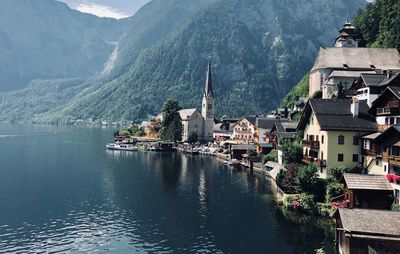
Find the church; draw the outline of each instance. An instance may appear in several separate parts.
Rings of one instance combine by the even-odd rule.
[[[322,91],[322,98],[328,99],[337,93],[337,88],[340,83],[345,90],[349,89],[352,85],[363,73],[376,74],[381,74],[391,71],[400,72],[399,54],[396,48],[369,48],[361,47],[362,36],[357,32],[356,28],[347,20],[340,31],[338,36],[335,41],[334,47],[329,48],[321,47],[314,65],[310,73],[309,86],[309,96],[311,97],[318,91]]]
[[[187,109],[183,109],[179,111],[182,120],[183,130],[182,137],[182,141],[187,141],[190,134],[193,132],[197,133],[198,139],[199,141],[208,142],[213,140],[214,114],[214,97],[212,79],[212,71],[210,61],[208,64],[208,68],[206,77],[205,88],[203,92],[202,107],[201,113],[197,108]]]

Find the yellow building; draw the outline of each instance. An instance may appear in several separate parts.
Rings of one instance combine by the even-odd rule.
[[[341,99],[333,99],[329,100],[321,99],[310,99],[305,107],[298,126],[298,130],[303,132],[303,138],[302,142],[303,148],[303,163],[314,163],[318,165],[320,169],[320,176],[325,179],[327,175],[327,169],[331,167],[342,166],[349,168],[360,166],[361,149],[360,144],[360,137],[369,133],[377,131],[377,125],[374,118],[367,113],[368,107],[366,103],[357,100]]]

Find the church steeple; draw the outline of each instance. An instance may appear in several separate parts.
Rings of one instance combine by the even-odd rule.
[[[356,29],[349,20],[348,14],[346,20],[346,21],[343,26],[339,31],[339,36],[336,38],[335,43],[335,47],[358,47],[359,43],[362,39],[362,35],[358,33]]]
[[[214,117],[214,97],[212,79],[212,73],[211,64],[209,60],[208,65],[205,87],[202,102],[202,114],[204,121],[203,130],[204,136],[204,140],[210,141],[213,137]]]
[[[208,64],[208,68],[206,80],[205,89],[205,94],[203,94],[207,97],[209,96],[214,97],[213,91],[212,78],[211,74],[212,76],[211,64],[209,60]]]

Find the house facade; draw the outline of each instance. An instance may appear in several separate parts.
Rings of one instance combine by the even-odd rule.
[[[255,127],[257,117],[247,116],[246,117],[242,117],[233,127],[233,139],[239,141],[243,143],[254,143],[254,141],[256,130],[256,125]]]
[[[320,175],[323,179],[327,177],[327,169],[331,167],[343,166],[351,169],[360,166],[360,137],[369,133],[376,132],[377,125],[373,117],[368,114],[368,107],[365,102],[360,102],[356,99],[351,100],[343,99],[310,99],[306,106],[299,123],[298,130],[303,132],[303,162],[307,164],[312,163],[316,164],[319,168]]]

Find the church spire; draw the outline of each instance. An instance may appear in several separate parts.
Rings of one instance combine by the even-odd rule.
[[[213,91],[212,80],[212,73],[210,59],[208,62],[208,68],[206,80],[205,89],[205,95],[206,97],[210,96],[214,97]]]

